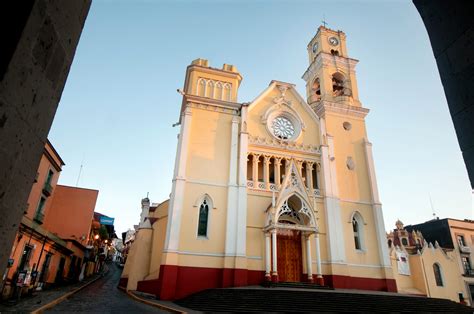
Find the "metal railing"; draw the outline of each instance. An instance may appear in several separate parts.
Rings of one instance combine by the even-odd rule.
[[[38,212],[37,212],[34,217],[34,221],[36,221],[38,223],[42,224],[44,219],[44,213]]]
[[[52,193],[53,188],[50,183],[46,182],[44,185],[43,190],[43,194],[47,196],[50,196]]]

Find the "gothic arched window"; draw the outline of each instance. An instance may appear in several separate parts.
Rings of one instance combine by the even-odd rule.
[[[207,82],[205,79],[200,78],[198,81],[197,91],[197,95],[199,96],[203,96],[204,97],[206,92],[206,88]]]
[[[360,230],[360,225],[356,217],[353,217],[352,222],[353,231],[355,248],[358,250],[360,250],[362,249],[361,245]]]
[[[198,228],[198,236],[207,237],[208,229],[209,208],[209,203],[207,199],[205,198],[202,202],[199,209]]]
[[[437,286],[443,286],[443,281],[441,272],[441,268],[439,264],[438,263],[434,263],[433,265],[433,269],[436,283]]]

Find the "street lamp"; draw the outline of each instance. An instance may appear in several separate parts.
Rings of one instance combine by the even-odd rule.
[[[97,233],[94,237],[95,240],[98,240],[99,239],[99,235]]]

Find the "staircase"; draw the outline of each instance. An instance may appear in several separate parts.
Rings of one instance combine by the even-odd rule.
[[[328,286],[323,286],[317,285],[313,283],[297,282],[279,282],[277,283],[269,281],[271,282],[266,282],[262,283],[262,287],[271,288],[287,288],[308,289],[329,290],[333,290],[335,289]]]
[[[466,312],[472,313],[472,308],[445,299],[441,299],[387,294],[375,294],[355,293],[321,290],[309,291],[305,290],[278,288],[230,288],[226,289],[211,289],[200,292],[175,302],[179,305],[193,310],[207,312],[313,312],[317,311],[332,312],[445,312],[457,313]]]

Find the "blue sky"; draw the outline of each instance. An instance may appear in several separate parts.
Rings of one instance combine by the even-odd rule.
[[[108,1],[94,0],[92,4],[49,137],[66,163],[60,178],[60,184],[76,186],[81,162],[83,167],[78,186],[100,190],[96,211],[116,218],[115,227],[121,233],[139,221],[140,201],[149,191],[152,202],[161,202],[170,196],[178,129],[171,127],[178,119],[181,100],[176,88],[182,88],[186,67],[193,59],[206,57],[215,68],[227,63],[236,65],[244,78],[239,91],[239,102],[253,100],[273,79],[295,83],[301,94],[305,95],[304,81],[300,78],[308,66],[306,45],[314,35],[324,16],[330,28],[346,32],[348,52],[351,57],[360,60],[357,71],[360,100],[371,111],[366,119],[369,139],[373,144],[375,162],[386,227],[392,228],[397,217],[407,224],[422,222],[432,217],[430,197],[438,217],[473,218],[473,206],[471,190],[427,34],[419,14],[411,1],[127,1]]]

